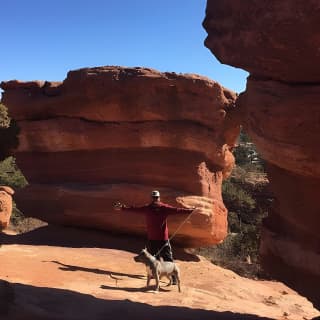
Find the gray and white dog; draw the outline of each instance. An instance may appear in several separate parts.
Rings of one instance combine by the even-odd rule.
[[[158,260],[148,252],[146,248],[141,250],[140,254],[134,257],[135,262],[140,262],[145,264],[147,268],[147,287],[149,287],[150,282],[151,278],[155,278],[156,284],[155,291],[159,291],[159,285],[160,279],[164,276],[168,278],[169,280],[168,286],[171,285],[172,281],[171,277],[173,274],[176,278],[179,292],[181,292],[180,283],[180,271],[177,265],[173,262],[168,261]]]

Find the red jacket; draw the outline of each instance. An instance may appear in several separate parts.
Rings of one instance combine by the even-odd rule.
[[[151,203],[147,205],[139,207],[133,206],[127,207],[123,207],[122,210],[136,212],[145,214],[146,223],[147,227],[147,234],[148,240],[168,240],[168,232],[167,219],[168,215],[174,214],[187,213],[191,213],[194,209],[181,208],[177,208],[167,204],[160,202],[154,202],[156,203]]]

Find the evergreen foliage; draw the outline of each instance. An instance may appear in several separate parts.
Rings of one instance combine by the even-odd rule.
[[[15,190],[23,187],[27,185],[27,181],[17,166],[14,157],[10,155],[13,149],[18,146],[18,140],[17,136],[19,131],[17,126],[15,122],[8,116],[7,108],[2,104],[0,104],[0,169],[0,185],[9,186]],[[11,218],[11,223],[16,224],[24,218],[23,215],[17,207],[15,202],[13,200],[13,210]]]
[[[15,121],[11,120],[8,115],[7,110],[7,108],[2,104],[0,104],[0,161],[4,160],[4,159],[12,154],[12,150],[18,146],[18,137],[19,129]]]
[[[224,181],[222,187],[222,193],[225,204],[228,210],[228,235],[224,242],[218,245],[206,248],[201,248],[197,251],[208,258],[214,263],[232,270],[244,276],[251,277],[260,277],[264,276],[259,263],[259,256],[260,228],[263,218],[267,216],[269,210],[272,202],[272,196],[267,189],[268,183],[264,170],[263,163],[258,154],[253,143],[251,143],[249,137],[242,131],[240,137],[239,145],[234,152],[236,162],[236,166],[230,178]]]

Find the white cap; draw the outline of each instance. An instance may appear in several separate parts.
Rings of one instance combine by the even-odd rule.
[[[152,197],[160,197],[160,192],[156,190],[153,190],[151,194]]]

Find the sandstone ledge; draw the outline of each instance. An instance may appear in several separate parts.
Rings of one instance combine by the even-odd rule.
[[[112,205],[117,201],[131,205],[143,205],[149,202],[150,187],[144,185],[124,184],[94,185],[48,185],[34,184],[18,192],[16,196],[19,207],[25,213],[52,223],[94,228],[115,233],[135,234],[145,238],[145,227],[144,216],[139,214],[115,211]],[[189,207],[196,206],[200,209],[184,224],[175,237],[175,242],[186,247],[196,247],[218,243],[226,236],[227,229],[226,216],[228,212],[221,201],[199,196],[191,196],[184,192],[165,188],[159,188],[163,201],[176,206]],[[169,229],[173,233],[187,216],[183,215],[174,215],[169,217]]]

